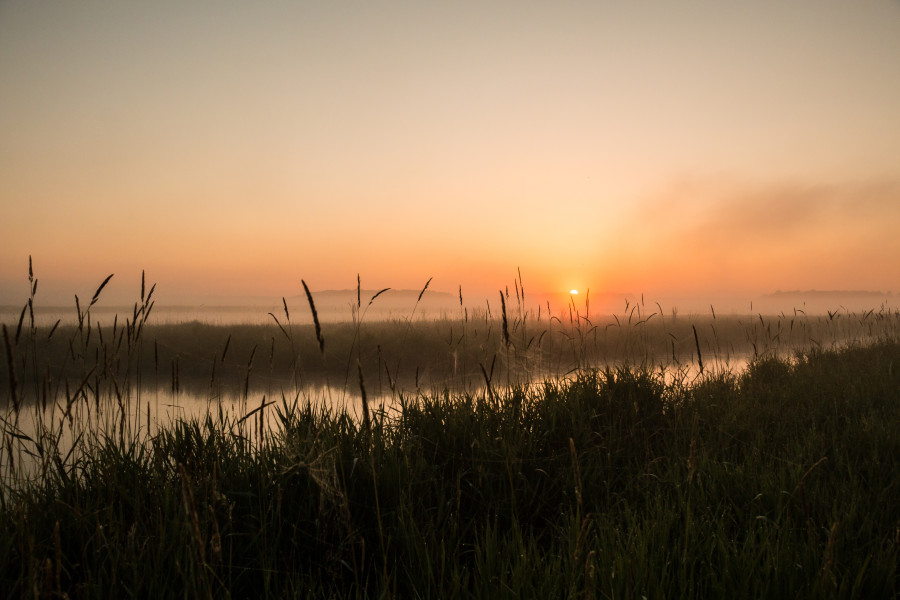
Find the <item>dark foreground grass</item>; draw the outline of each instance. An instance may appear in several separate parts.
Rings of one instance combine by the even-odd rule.
[[[792,361],[756,360],[745,373],[710,376],[691,384],[666,384],[650,370],[581,371],[574,380],[531,389],[492,389],[483,395],[406,398],[396,410],[374,410],[364,419],[288,400],[264,410],[277,412],[274,430],[252,426],[261,412],[244,419],[214,414],[202,421],[176,422],[152,436],[123,427],[82,437],[85,452],[65,457],[59,447],[30,448],[44,457],[41,477],[28,484],[4,490],[0,517],[0,585],[5,597],[246,597],[557,598],[794,597],[891,598],[900,593],[900,343],[884,342],[869,346],[807,353]],[[6,461],[14,458],[15,427],[4,425]]]

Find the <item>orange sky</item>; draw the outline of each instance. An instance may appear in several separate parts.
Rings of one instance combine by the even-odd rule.
[[[31,254],[47,300],[89,294],[108,273],[117,273],[112,292],[136,295],[143,268],[167,301],[214,295],[282,296],[300,293],[300,277],[315,289],[354,288],[358,272],[369,287],[419,288],[432,276],[434,289],[490,294],[522,272],[529,290],[555,292],[573,288],[676,296],[755,295],[780,289],[900,289],[900,4],[893,2],[580,3],[260,2],[9,2],[0,6],[0,303],[20,303],[27,295],[27,260]]]

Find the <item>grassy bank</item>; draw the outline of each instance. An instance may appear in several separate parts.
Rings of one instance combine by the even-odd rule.
[[[86,429],[72,455],[49,442],[17,438],[16,413],[7,409],[3,434],[4,470],[27,449],[44,465],[33,482],[4,490],[0,520],[0,586],[10,597],[67,595],[71,597],[611,597],[896,597],[900,592],[900,468],[900,343],[886,340],[869,346],[806,353],[795,360],[759,359],[741,374],[707,375],[690,384],[664,382],[654,371],[638,369],[582,370],[576,378],[535,389],[495,386],[480,394],[405,397],[398,408],[365,412],[362,419],[288,399],[250,415],[213,415],[200,421],[176,422],[149,436],[142,425],[111,419],[108,430]],[[277,421],[275,428],[259,427],[263,410]]]

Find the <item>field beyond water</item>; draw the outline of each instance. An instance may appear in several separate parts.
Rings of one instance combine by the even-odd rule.
[[[264,398],[249,384],[255,363],[244,360],[244,412],[215,409],[199,418],[159,422],[144,414],[137,390],[150,378],[145,357],[160,345],[149,342],[149,297],[142,293],[132,320],[105,330],[85,322],[73,330],[3,329],[8,366],[0,443],[0,587],[7,597],[408,597],[439,598],[794,597],[891,598],[900,595],[900,366],[896,312],[831,315],[821,324],[836,339],[828,346],[807,318],[808,347],[787,353],[780,343],[805,325],[802,316],[738,321],[752,350],[743,369],[710,368],[714,356],[732,357],[721,316],[698,324],[679,316],[634,319],[619,343],[632,350],[667,359],[617,360],[611,348],[600,343],[608,332],[575,316],[568,326],[559,319],[541,326],[504,311],[502,321],[484,320],[487,344],[456,333],[445,346],[472,344],[488,354],[473,356],[483,385],[460,391],[397,386],[393,358],[379,367],[392,382],[389,402],[366,400],[377,376],[365,370],[366,329],[355,324],[345,355],[324,344],[330,330],[276,324],[296,357],[301,332],[315,342],[320,362],[337,355],[343,373],[356,374],[359,411],[314,401],[300,390]],[[567,363],[537,370],[543,356],[523,352],[557,335],[572,342],[558,346]],[[217,348],[203,377],[212,391],[228,353]],[[58,362],[46,340],[64,339],[68,357]],[[176,390],[183,374],[177,360],[169,375]],[[666,324],[661,340],[646,333],[654,323]],[[412,342],[418,324],[409,322],[403,335]]]
[[[476,393],[488,385],[521,385],[569,377],[581,370],[628,365],[667,372],[670,377],[695,377],[701,371],[744,367],[752,358],[789,356],[808,348],[826,349],[849,344],[863,344],[900,334],[900,312],[886,308],[856,312],[838,309],[828,314],[807,314],[799,310],[784,314],[679,314],[656,305],[625,304],[620,314],[592,315],[582,305],[553,317],[538,308],[526,308],[514,295],[499,311],[460,308],[458,316],[435,319],[417,319],[415,310],[405,318],[365,321],[365,314],[349,313],[347,320],[334,322],[293,321],[296,308],[269,315],[268,323],[223,325],[196,321],[156,324],[149,317],[153,303],[147,298],[127,317],[115,320],[107,313],[102,321],[85,309],[79,323],[35,325],[23,309],[18,324],[8,327],[12,364],[0,371],[0,389],[7,389],[13,379],[22,398],[43,402],[49,397],[65,395],[67,403],[82,390],[93,396],[108,394],[132,402],[160,391],[213,402],[221,398],[294,397],[327,388],[341,397],[360,397],[360,373],[369,396],[389,399],[397,394]]]

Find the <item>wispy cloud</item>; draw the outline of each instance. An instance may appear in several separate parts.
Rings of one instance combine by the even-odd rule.
[[[890,288],[898,286],[897,263],[900,247],[897,231],[900,226],[900,180],[810,184],[793,181],[759,183],[710,178],[677,181],[640,202],[635,224],[630,225],[641,253],[659,257],[656,275],[683,272],[681,280],[708,287],[742,285],[755,287],[806,286]]]

